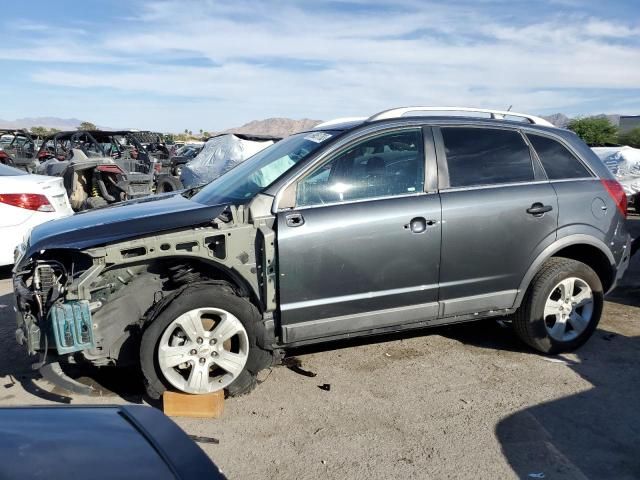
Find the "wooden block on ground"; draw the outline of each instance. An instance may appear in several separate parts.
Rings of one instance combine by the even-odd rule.
[[[165,391],[163,395],[163,410],[166,415],[178,417],[217,418],[222,415],[224,408],[224,391],[221,390],[213,393],[198,395],[193,395],[169,391]]]

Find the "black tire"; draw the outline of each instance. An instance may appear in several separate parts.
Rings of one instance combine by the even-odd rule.
[[[604,298],[602,283],[597,274],[588,266],[576,260],[555,257],[547,260],[533,279],[527,291],[520,307],[513,316],[513,323],[514,329],[519,338],[533,348],[543,353],[552,354],[571,351],[579,347],[589,339],[597,327],[602,313]],[[589,323],[583,332],[571,341],[559,341],[551,337],[545,325],[544,312],[546,302],[555,287],[560,281],[573,276],[584,281],[591,289],[593,296],[593,309]]]
[[[157,177],[156,184],[156,193],[163,193],[175,191],[183,189],[183,186],[179,179],[167,174],[162,174]]]
[[[273,361],[273,353],[262,349],[257,345],[256,340],[262,333],[261,316],[256,307],[247,300],[238,296],[229,288],[222,286],[202,285],[188,288],[176,297],[150,321],[143,334],[140,349],[140,361],[145,380],[145,384],[148,395],[154,399],[159,399],[165,390],[173,388],[164,377],[159,366],[157,354],[160,339],[165,330],[174,319],[186,312],[197,308],[212,307],[223,309],[235,315],[243,325],[247,333],[249,341],[249,353],[247,362],[243,371],[238,376],[225,390],[229,396],[238,396],[250,392],[256,385],[256,376],[258,372],[272,365]]]
[[[84,205],[84,209],[92,209],[104,207],[108,205],[108,202],[102,197],[89,197],[85,200]]]

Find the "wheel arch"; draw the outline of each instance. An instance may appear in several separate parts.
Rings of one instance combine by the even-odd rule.
[[[264,312],[264,306],[249,282],[239,273],[223,264],[214,261],[210,261],[200,258],[174,256],[176,257],[167,257],[166,260],[170,260],[176,265],[182,264],[195,267],[202,277],[195,283],[205,283],[209,280],[223,281],[227,283],[235,289],[239,296],[248,298],[251,303],[262,313]]]
[[[567,258],[579,261],[587,265],[593,269],[601,280],[605,294],[613,286],[615,277],[615,258],[604,242],[591,236],[582,234],[576,234],[560,238],[541,252],[528,269],[520,284],[513,308],[519,307],[531,282],[536,274],[547,260],[553,257]]]

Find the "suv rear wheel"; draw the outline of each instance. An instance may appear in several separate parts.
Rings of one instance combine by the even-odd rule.
[[[186,290],[171,301],[165,309],[161,311],[144,332],[141,344],[141,365],[146,381],[148,394],[153,398],[159,398],[166,389],[171,388],[189,394],[205,394],[224,389],[232,396],[247,393],[256,385],[255,375],[261,370],[271,365],[272,359],[271,353],[261,349],[255,342],[261,327],[259,312],[250,302],[234,294],[229,288],[207,285]]]
[[[540,352],[552,354],[570,351],[580,346],[588,340],[596,328],[601,316],[603,305],[603,289],[599,277],[589,266],[574,260],[563,258],[552,258],[546,262],[531,283],[521,306],[515,314],[513,322],[516,333],[523,341]]]

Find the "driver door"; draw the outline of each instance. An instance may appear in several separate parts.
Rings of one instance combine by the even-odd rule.
[[[425,147],[428,152],[434,152],[430,128],[425,143],[421,128],[412,127],[379,133],[348,146],[297,182],[296,208],[278,213],[277,222],[280,310],[283,337],[286,343],[336,336],[379,329],[436,318],[438,313],[438,287],[440,248],[441,211],[439,195],[425,188]]]

